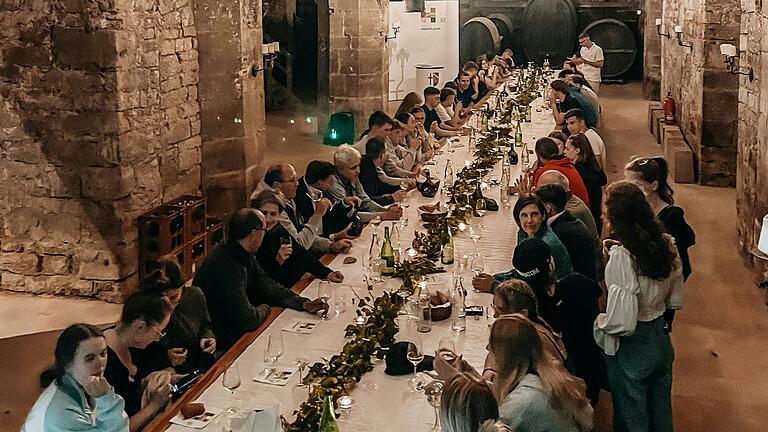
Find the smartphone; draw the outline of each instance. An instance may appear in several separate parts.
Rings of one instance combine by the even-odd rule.
[[[466,311],[466,315],[469,316],[483,316],[484,314],[484,307],[481,305],[475,305],[473,306],[467,306]]]

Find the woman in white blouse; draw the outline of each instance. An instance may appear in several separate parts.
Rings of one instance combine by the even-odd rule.
[[[683,284],[682,266],[672,237],[664,234],[643,193],[635,184],[627,181],[612,183],[607,189],[604,204],[604,220],[608,223],[611,239],[604,242],[604,253],[608,259],[605,271],[605,279],[608,289],[607,312],[597,316],[594,327],[595,339],[604,352],[614,411],[614,431],[643,431],[664,432],[673,430],[671,400],[672,366],[674,355],[669,336],[665,329],[663,315],[666,309],[678,309],[682,308]]]

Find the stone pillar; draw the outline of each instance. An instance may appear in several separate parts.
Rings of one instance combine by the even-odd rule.
[[[655,24],[655,20],[662,17],[662,0],[645,0],[644,4],[643,25],[643,35],[644,53],[643,64],[644,68],[643,75],[643,94],[650,100],[660,100],[661,74],[661,37],[659,34],[658,28]]]
[[[735,168],[737,131],[736,122],[738,86],[738,78],[726,72],[719,49],[721,43],[738,43],[738,26],[740,14],[740,4],[735,0],[665,0],[663,4],[664,21],[672,37],[662,39],[662,71],[661,94],[666,95],[669,91],[677,103],[677,118],[684,136],[694,152],[698,168],[699,182],[704,185],[730,187],[735,186],[736,172]],[[692,49],[679,46],[673,30],[674,25],[683,25],[683,43],[693,43]]]
[[[768,2],[762,2],[762,9],[756,8],[754,2],[746,2],[741,17],[740,33],[745,42],[739,61],[741,69],[753,68],[755,80],[751,82],[744,76],[740,77],[739,102],[737,181],[737,201],[738,229],[742,250],[747,258],[762,274],[760,280],[765,281],[768,276],[768,262],[754,256],[763,218],[768,212],[768,135],[768,79],[765,75],[765,69],[768,65],[768,37],[765,32],[768,28]]]
[[[384,48],[388,17],[388,0],[337,0],[331,2],[332,12],[329,17],[328,72],[327,94],[322,94],[321,108],[327,104],[329,112],[348,111],[354,112],[357,132],[365,129],[369,115],[376,110],[386,111],[388,98],[388,79],[389,62],[388,51]],[[319,91],[324,90],[322,84]],[[322,70],[319,77],[323,76]]]
[[[186,0],[152,2],[114,0],[107,2],[0,2],[0,131],[3,135],[0,156],[0,285],[2,289],[27,292],[87,296],[116,301],[137,287],[137,240],[136,217],[155,206],[182,193],[197,193],[200,181],[199,130],[195,38],[189,31],[191,11]]]
[[[199,98],[201,106],[202,135],[202,181],[204,193],[208,198],[209,213],[222,217],[247,204],[247,198],[258,181],[258,164],[265,131],[263,84],[264,71],[257,71],[263,67],[261,51],[262,37],[261,0],[242,0],[231,2],[223,2],[215,0],[195,0],[194,11],[200,56],[200,71]]]

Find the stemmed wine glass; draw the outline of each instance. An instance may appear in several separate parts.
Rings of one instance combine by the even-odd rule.
[[[239,369],[237,364],[233,364],[225,370],[222,379],[222,385],[234,395],[234,390],[238,388],[241,384]]]
[[[322,191],[319,190],[309,185],[308,189],[307,194],[311,200],[315,203],[319,202],[322,198]]]
[[[428,401],[435,411],[435,422],[432,431],[440,431],[439,414],[439,409],[441,401],[441,396],[445,385],[444,381],[436,380],[431,382],[424,387],[424,392],[426,397]]]
[[[328,301],[331,297],[330,282],[325,280],[320,280],[318,287],[318,298],[322,299],[322,300],[326,307],[321,316],[322,320],[329,320],[328,309],[329,305]]]
[[[411,184],[409,179],[404,179],[400,181],[400,189],[405,192],[400,206],[403,210],[402,215],[400,220],[400,224],[401,228],[408,226],[407,210],[410,204],[409,199],[407,192]]]
[[[424,359],[424,354],[422,348],[421,337],[417,334],[413,334],[407,348],[407,358],[414,366],[414,377],[411,379],[410,386],[413,391],[419,391],[421,385],[416,376],[418,364]]]
[[[486,200],[482,198],[476,200],[475,207],[475,212],[482,218],[484,217],[486,213],[487,205]],[[486,228],[481,219],[480,226],[481,230],[482,229]]]

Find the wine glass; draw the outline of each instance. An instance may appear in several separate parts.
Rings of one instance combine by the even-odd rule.
[[[434,409],[435,413],[435,423],[433,427],[432,431],[439,431],[439,409],[441,401],[441,396],[445,385],[443,381],[437,380],[431,382],[424,387],[424,392],[427,399],[430,404]]]
[[[471,268],[472,272],[477,276],[478,275],[484,271],[484,266],[483,259],[482,255],[478,252],[476,252],[472,257]]]
[[[341,290],[337,290],[337,291],[333,297],[333,307],[335,315],[339,316],[346,312],[346,304],[349,300],[348,299]]]
[[[307,194],[311,200],[315,203],[319,202],[322,198],[322,191],[319,190],[309,185],[308,189]]]
[[[424,354],[422,349],[421,338],[419,335],[414,335],[413,340],[408,344],[407,351],[407,359],[413,364],[414,368],[414,376],[411,380],[412,385],[411,388],[415,391],[419,391],[419,386],[414,384],[417,382],[416,378],[417,366],[424,358]]]
[[[400,225],[403,229],[404,228],[408,226],[408,220],[407,211],[410,205],[409,195],[405,194],[402,200],[399,204],[402,209],[402,215],[400,221]]]
[[[455,345],[453,339],[449,337],[442,337],[444,338],[440,338],[438,346],[438,352],[447,350],[452,352],[455,353]]]
[[[331,297],[331,293],[330,282],[325,280],[320,280],[318,287],[318,297],[325,303],[326,307],[321,316],[322,320],[329,320],[328,309],[328,301]]]
[[[235,389],[239,387],[241,383],[239,368],[237,364],[233,364],[225,370],[222,379],[222,385],[233,394]]]
[[[475,212],[480,216],[478,217],[482,218],[485,216],[487,209],[487,204],[485,199],[481,198],[476,200],[475,205]],[[482,229],[486,228],[481,219],[481,221],[479,227]]]
[[[469,227],[469,236],[472,241],[473,241],[475,250],[475,253],[477,253],[477,245],[478,241],[482,238],[481,227],[474,224],[470,224]]]

